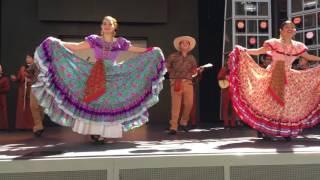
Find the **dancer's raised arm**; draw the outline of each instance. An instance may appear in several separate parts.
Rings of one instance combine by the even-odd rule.
[[[87,49],[91,48],[90,47],[89,43],[87,41],[83,41],[78,43],[76,42],[62,42],[63,46],[64,46],[68,49],[72,51],[82,50]]]
[[[308,61],[320,61],[320,57],[307,53],[309,52],[304,52],[306,53],[301,54],[301,58],[302,57]]]
[[[266,52],[270,50],[268,47],[261,47],[257,49],[246,49],[245,51],[250,55],[255,55],[266,54]]]

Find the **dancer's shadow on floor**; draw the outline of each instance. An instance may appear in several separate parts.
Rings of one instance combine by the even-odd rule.
[[[320,141],[320,137],[311,137],[311,138],[305,135],[303,135],[296,138],[294,138],[290,141],[286,141],[286,140],[282,138],[278,138],[268,139],[267,140],[260,138],[250,138],[244,141],[236,142],[233,141],[229,143],[228,142],[224,143],[226,144],[220,145],[216,148],[220,150],[233,149],[244,149],[248,150],[248,147],[250,150],[250,148],[257,152],[268,149],[273,150],[278,153],[289,153],[297,151],[298,151],[302,152],[307,151],[309,152],[313,150],[303,148],[316,147],[318,147],[319,149],[315,150],[315,149],[312,151],[317,151],[320,149]]]
[[[145,141],[143,148],[138,148],[134,150],[129,151],[129,153],[142,155],[149,154],[178,154],[189,153],[194,150],[191,148],[186,148],[185,149],[185,145],[198,143],[199,144],[205,144],[220,143],[221,139],[228,138],[236,138],[240,136],[245,137],[250,137],[254,132],[247,128],[240,127],[232,129],[226,129],[220,126],[216,127],[209,127],[207,126],[194,128],[189,130],[189,132],[185,132],[179,129],[176,135],[168,135],[169,130],[162,127],[152,126],[148,131],[148,137]],[[180,147],[183,145],[184,147]]]
[[[43,147],[37,150],[27,153],[23,153],[23,155],[15,158],[13,159],[35,159],[53,157],[53,156],[60,157],[84,157],[82,156],[89,157],[108,156],[112,156],[112,154],[108,154],[108,151],[135,148],[137,144],[129,142],[117,142],[115,143],[99,144],[99,145],[91,143],[83,144],[75,144],[71,145],[63,144],[52,147],[46,148],[48,147]],[[72,154],[78,154],[76,155],[70,155]]]
[[[73,139],[68,140],[57,137],[43,137],[39,138],[29,137],[18,139],[11,143],[4,144],[0,144],[0,149],[1,155],[13,157],[13,160],[22,159],[39,159],[51,157],[55,157],[59,158],[64,157],[87,156],[109,156],[108,151],[127,149],[134,148],[138,145],[133,142],[128,142],[120,141],[112,143],[98,144],[92,142],[86,138],[80,136],[79,134],[79,139],[72,141]]]
[[[53,147],[42,147],[36,150],[27,153],[21,152],[18,153],[24,154],[13,159],[13,160],[30,159],[38,159],[52,157],[56,157],[60,158],[67,157],[89,157],[108,156],[112,156],[112,154],[108,154],[108,151],[134,148],[138,145],[137,144],[129,142],[120,142],[112,143],[100,144],[96,144],[88,142],[87,144],[73,144],[69,145],[67,144],[63,144],[57,145]],[[71,155],[73,154],[78,154],[76,155]]]

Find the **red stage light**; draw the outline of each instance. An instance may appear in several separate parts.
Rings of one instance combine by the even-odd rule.
[[[261,29],[265,29],[269,26],[268,25],[267,21],[261,21],[260,23],[260,27]]]
[[[307,39],[312,39],[314,36],[314,32],[308,32],[305,34]]]
[[[294,17],[293,19],[293,23],[296,25],[300,24],[302,20],[301,17]]]
[[[257,41],[255,37],[250,37],[249,39],[249,43],[250,45],[254,45],[258,42]]]

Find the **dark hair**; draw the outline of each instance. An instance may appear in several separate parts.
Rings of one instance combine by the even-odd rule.
[[[287,21],[282,22],[280,26],[281,31],[283,29],[285,25],[290,24],[292,24],[295,28],[295,24],[290,20],[285,20]]]
[[[33,58],[33,55],[29,53],[28,53],[25,55]]]

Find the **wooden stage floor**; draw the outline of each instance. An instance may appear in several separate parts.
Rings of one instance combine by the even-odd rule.
[[[232,129],[228,129],[210,124],[205,124],[187,133],[180,130],[176,136],[168,135],[165,126],[157,124],[149,124],[125,134],[123,138],[111,143],[107,143],[103,145],[99,145],[92,143],[88,136],[84,136],[73,132],[69,128],[55,127],[48,127],[40,138],[34,137],[30,131],[11,131],[13,132],[0,131],[0,160],[32,159],[80,157],[140,156],[149,155],[164,155],[199,154],[246,154],[275,153],[320,152],[320,128],[306,129],[303,134],[289,142],[281,139],[274,141],[267,141],[256,137],[256,132],[248,127],[239,127]]]

